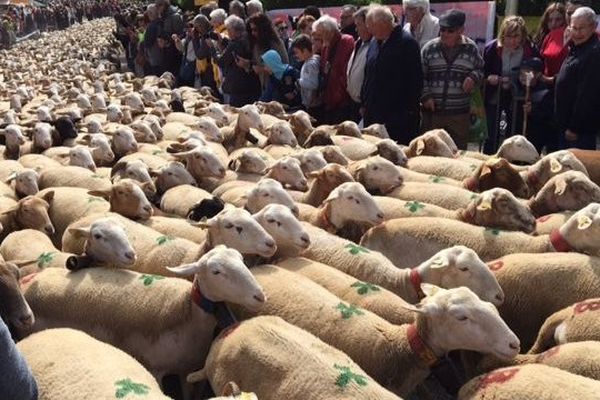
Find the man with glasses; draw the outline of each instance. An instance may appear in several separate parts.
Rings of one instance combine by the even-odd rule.
[[[470,103],[471,95],[482,78],[484,62],[474,41],[463,35],[466,16],[461,10],[449,10],[440,17],[440,37],[430,41],[422,48],[422,63],[424,79],[423,91],[421,99],[424,108],[422,130],[425,131],[437,128],[442,128],[447,130],[456,143],[459,149],[467,149],[470,120]]]
[[[596,150],[596,136],[600,129],[600,121],[598,114],[600,106],[600,43],[596,30],[598,23],[595,12],[590,7],[580,7],[572,14],[568,28],[570,39],[570,51],[556,79],[555,102],[555,110],[560,129],[564,134],[562,138],[562,148],[575,148]]]

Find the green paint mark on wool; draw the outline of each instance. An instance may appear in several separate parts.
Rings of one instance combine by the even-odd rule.
[[[479,196],[479,194],[475,193],[471,195],[470,200],[477,199]]]
[[[129,378],[115,382],[115,385],[117,388],[115,395],[116,399],[121,399],[131,394],[139,396],[144,396],[149,393],[150,389],[146,384],[135,383]]]
[[[93,196],[89,196],[88,199],[88,203],[97,202],[103,202],[106,201],[102,198]]]
[[[161,150],[154,150],[152,153],[152,155],[159,155],[165,153]]]
[[[140,277],[139,279],[143,281],[144,286],[150,286],[157,280],[161,280],[165,278],[162,276],[149,274],[145,274],[141,276]]]
[[[364,253],[368,253],[371,252],[367,249],[361,246],[357,245],[353,243],[348,243],[343,247],[349,249],[349,253],[353,255],[356,255],[362,252]]]
[[[54,259],[56,252],[44,252],[40,254],[40,255],[37,259],[37,263],[38,267],[43,268],[44,268]]]
[[[358,281],[351,285],[351,287],[356,288],[357,288],[357,292],[359,295],[363,295],[368,294],[369,291],[374,291],[372,292],[380,291],[380,288],[377,286],[369,283]]]
[[[176,238],[172,237],[174,236],[166,235],[162,235],[164,236],[159,236],[156,240],[157,244],[159,245],[163,245]]]
[[[345,388],[353,381],[360,386],[365,386],[368,384],[367,377],[353,373],[349,367],[341,366],[334,364],[334,368],[340,371],[340,374],[336,380],[335,384],[341,388]]]
[[[408,208],[408,209],[411,213],[415,213],[424,208],[425,208],[425,205],[417,201],[408,201],[410,202],[406,202],[404,207]]]
[[[445,179],[447,178],[439,176],[435,175],[431,175],[433,176],[429,176],[429,181],[430,179],[432,183],[443,183],[447,180]]]
[[[348,319],[352,317],[354,315],[361,316],[359,315],[364,315],[364,312],[359,309],[355,306],[351,304],[347,305],[342,302],[340,302],[335,308],[341,312],[342,319]]]
[[[102,177],[96,174],[92,174],[91,177],[97,179],[102,179]]]
[[[469,169],[470,167],[471,171],[475,171],[477,169],[477,165],[473,164],[470,164]]]
[[[486,227],[483,231],[491,234],[495,236],[499,236],[502,231],[498,229],[494,228]]]

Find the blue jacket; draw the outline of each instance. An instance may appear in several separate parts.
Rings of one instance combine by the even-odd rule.
[[[0,318],[0,398],[4,399],[33,400],[38,400],[38,391],[36,381],[24,359],[16,347],[12,339],[9,331],[4,321]]]

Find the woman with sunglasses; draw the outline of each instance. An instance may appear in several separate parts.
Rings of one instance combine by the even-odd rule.
[[[519,68],[523,60],[540,57],[538,50],[528,37],[527,29],[524,19],[519,16],[505,17],[500,27],[498,37],[487,44],[484,51],[485,106],[488,129],[488,137],[484,145],[484,154],[494,154],[499,146],[501,129],[499,127],[501,120],[501,115],[505,115],[502,131],[508,136],[521,125],[516,121],[512,121],[512,96],[511,91],[513,82],[517,81]]]

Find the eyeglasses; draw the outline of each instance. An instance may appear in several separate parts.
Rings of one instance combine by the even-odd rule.
[[[454,33],[458,30],[455,28],[448,28],[440,27],[440,32]]]

